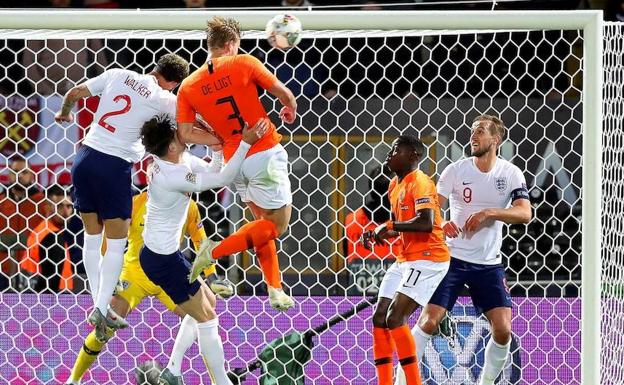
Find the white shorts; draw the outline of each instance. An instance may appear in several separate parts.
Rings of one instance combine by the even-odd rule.
[[[289,178],[288,157],[284,148],[279,144],[270,149],[256,153],[248,157],[243,161],[239,175],[234,179],[234,185],[243,202],[252,202],[261,208],[266,209],[277,209],[292,204],[292,198],[291,187]]]
[[[426,305],[442,280],[445,276],[450,264],[449,262],[435,262],[424,260],[418,260],[416,261],[396,262],[392,264],[383,277],[379,290],[379,297],[393,299],[397,291],[409,297],[422,306]]]

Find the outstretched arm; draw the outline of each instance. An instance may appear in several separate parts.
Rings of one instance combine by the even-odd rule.
[[[83,83],[74,87],[67,92],[64,97],[61,109],[55,116],[55,120],[57,123],[66,122],[73,122],[74,117],[71,111],[78,100],[84,98],[92,96],[92,95],[85,83]]]
[[[293,123],[296,117],[297,103],[294,95],[281,81],[277,80],[267,91],[271,94],[278,98],[283,107],[280,111],[280,116],[281,120],[288,124]]]

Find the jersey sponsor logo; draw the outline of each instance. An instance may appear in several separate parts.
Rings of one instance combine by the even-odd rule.
[[[195,184],[197,183],[197,174],[189,172],[189,173],[186,174],[185,179],[186,181],[190,183]]]
[[[495,179],[495,185],[496,189],[500,192],[504,192],[507,188],[507,178],[503,177],[499,177]]]
[[[464,181],[463,180],[462,185],[469,185],[473,183],[474,182],[468,182]]]
[[[426,197],[424,198],[420,198],[415,200],[415,203],[416,205],[430,203],[430,198]]]

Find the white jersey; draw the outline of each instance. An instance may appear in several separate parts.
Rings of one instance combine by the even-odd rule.
[[[208,189],[226,186],[233,182],[250,147],[246,142],[241,142],[237,150],[224,168],[220,171],[223,161],[222,152],[215,153],[212,162],[208,163],[185,151],[182,163],[171,163],[155,157],[149,171],[148,195],[143,234],[144,243],[151,251],[164,255],[172,254],[179,249],[183,227],[186,221],[191,192],[200,192]]]
[[[94,78],[87,80],[85,84],[92,95],[100,95],[100,100],[89,131],[86,136],[83,143],[88,146],[101,152],[118,157],[133,163],[140,161],[144,155],[145,151],[140,139],[140,131],[143,124],[155,116],[166,112],[174,122],[176,113],[176,98],[174,94],[161,88],[153,75],[142,75],[130,70],[116,69],[111,69]]]
[[[511,163],[501,158],[497,158],[495,165],[488,173],[481,172],[475,164],[474,156],[452,163],[443,171],[437,185],[437,192],[449,200],[450,218],[458,227],[463,228],[470,215],[486,208],[507,208],[515,199],[528,199],[528,193],[525,179],[520,169]],[[481,228],[475,232],[463,232],[456,238],[447,238],[447,243],[451,252],[452,257],[468,262],[488,265],[501,263],[500,249],[502,242],[502,232],[503,222],[499,221],[484,222]]]

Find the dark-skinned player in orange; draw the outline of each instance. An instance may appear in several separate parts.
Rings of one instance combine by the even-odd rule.
[[[281,137],[260,101],[258,93],[258,86],[278,99],[283,106],[279,115],[282,121],[288,124],[293,123],[296,117],[296,100],[291,91],[257,59],[251,55],[239,54],[241,27],[235,19],[215,17],[208,22],[207,35],[210,58],[205,64],[190,75],[181,85],[178,95],[177,110],[178,132],[184,143],[210,144],[211,138],[207,132],[195,126],[196,116],[200,115],[213,133],[223,141],[224,158],[227,162],[240,143],[242,129],[247,124],[254,124],[260,119],[269,120],[269,127],[263,137],[252,145],[234,183],[238,194],[251,210],[255,219],[219,243],[207,241],[195,260],[189,279],[194,280],[203,269],[214,263],[218,258],[248,249],[254,248],[267,285],[271,305],[278,310],[286,310],[295,305],[293,299],[283,292],[275,239],[287,231],[291,215],[292,199],[288,170],[288,159],[286,151],[280,144]]]
[[[396,175],[391,181],[389,188],[389,196],[391,205],[392,219],[372,230],[365,232],[361,239],[364,247],[371,248],[371,243],[382,244],[388,239],[400,236],[404,248],[384,275],[378,294],[379,299],[373,317],[373,352],[379,385],[393,385],[393,356],[395,351],[405,373],[407,385],[422,385],[416,354],[416,346],[407,322],[409,318],[419,306],[425,306],[448,270],[450,257],[441,226],[441,217],[436,186],[428,176],[418,169],[418,164],[425,152],[424,144],[414,136],[402,135],[395,140],[386,160],[387,167]]]

